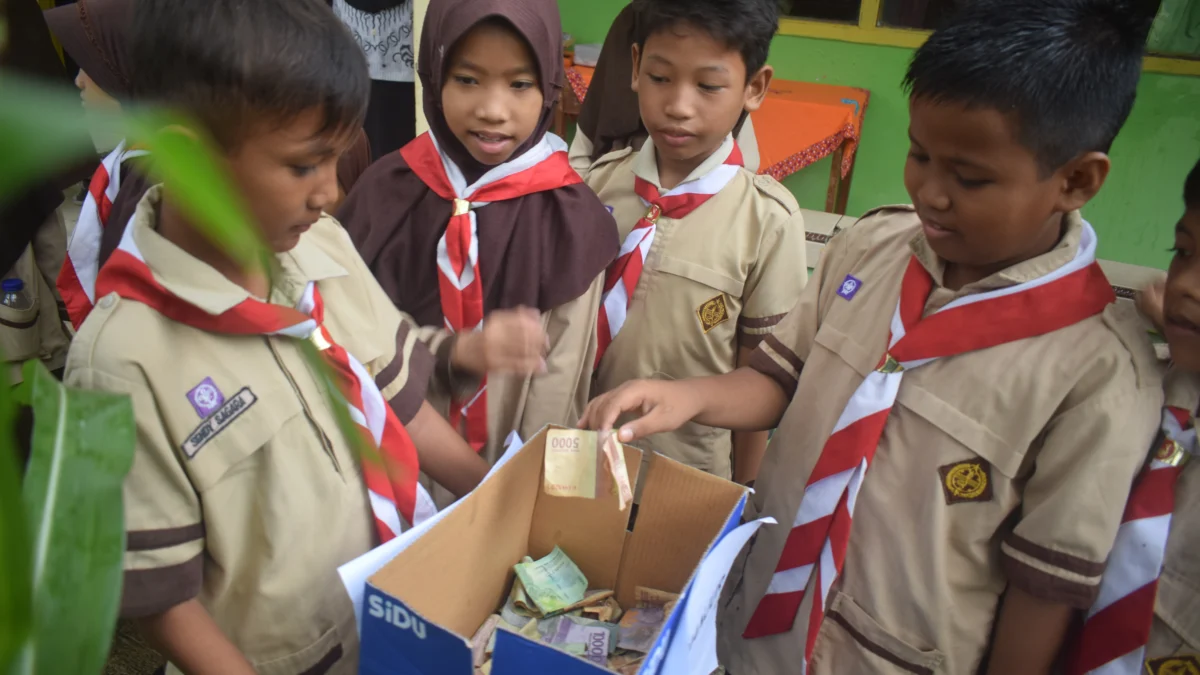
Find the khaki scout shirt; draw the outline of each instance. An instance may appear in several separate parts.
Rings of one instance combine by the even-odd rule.
[[[807,280],[803,219],[793,196],[774,179],[743,170],[719,193],[682,220],[661,217],[623,327],[609,347],[598,369],[593,395],[600,395],[627,381],[640,378],[675,379],[722,374],[735,369],[739,345],[754,347],[795,305]],[[600,159],[588,173],[587,183],[614,212],[622,242],[647,210],[634,188],[635,175],[661,188],[653,143],[648,143],[636,154],[629,150],[612,153]],[[730,475],[731,432],[689,422],[675,432],[652,435],[640,443],[643,447],[728,479]],[[700,178],[727,160],[734,145],[730,138],[684,181]]]
[[[15,278],[23,281],[25,293],[30,296],[32,303],[28,309],[18,309],[0,305],[0,356],[8,364],[10,384],[19,384],[22,380],[22,364],[27,360],[38,359],[51,371],[62,368],[66,360],[70,339],[59,309],[60,300],[56,288],[56,278],[66,256],[66,231],[56,210],[37,232],[31,245],[26,249],[13,268],[3,274],[3,279]]]
[[[1132,307],[1110,306],[1104,313],[1052,333],[935,361],[905,375],[874,459],[858,495],[845,567],[832,589],[811,662],[810,675],[975,674],[988,645],[1000,597],[1009,583],[1042,599],[1086,609],[1093,600],[1132,485],[1159,426],[1163,393],[1154,354]],[[1081,220],[1070,213],[1065,236],[1055,249],[955,291],[940,286],[944,264],[933,253],[910,206],[878,210],[831,241],[797,307],[762,344],[751,363],[776,380],[792,399],[764,460],[750,514],[772,516],[781,524],[763,528],[731,575],[719,620],[721,662],[737,675],[795,673],[804,652],[813,592],[811,584],[791,633],[749,640],[740,638],[770,581],[815,462],[852,393],[883,355],[904,271],[913,253],[936,280],[925,315],[961,296],[1028,282],[1071,261],[1080,242]],[[849,301],[836,292],[850,273],[862,283]],[[973,475],[975,484],[963,486],[952,478]]]
[[[1172,517],[1165,561],[1158,587],[1154,622],[1147,651],[1147,671],[1152,675],[1200,672],[1200,458],[1192,457],[1177,480],[1175,509]],[[1197,374],[1174,371],[1169,373],[1166,388],[1166,404],[1194,411],[1200,406],[1200,378]]]
[[[76,337],[68,358],[66,379],[71,385],[131,395],[137,424],[136,456],[124,487],[127,540],[122,616],[151,616],[197,596],[221,628],[262,674],[356,673],[358,646],[353,610],[335,568],[367,551],[377,542],[372,515],[356,455],[337,426],[334,409],[295,339],[272,336],[235,336],[206,332],[168,319],[147,306],[111,295],[101,298]],[[325,304],[325,323],[334,339],[365,365],[403,422],[409,422],[421,405],[433,359],[364,266],[343,229],[328,216],[320,219],[291,252],[280,254],[270,302],[294,307],[309,280],[317,282]],[[220,314],[249,297],[246,291],[160,236],[155,229],[161,188],[153,188],[139,204],[132,226],[134,239],[158,281],[175,295],[212,314]]]

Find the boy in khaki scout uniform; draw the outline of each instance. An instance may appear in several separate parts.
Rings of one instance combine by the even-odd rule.
[[[601,157],[585,174],[586,181],[614,213],[623,245],[618,259],[608,268],[598,331],[600,352],[593,394],[602,394],[634,378],[671,380],[724,373],[746,364],[751,351],[794,305],[807,278],[803,224],[794,197],[773,179],[744,170],[743,154],[730,134],[741,117],[761,106],[773,69],[765,64],[770,41],[777,28],[778,10],[774,0],[637,0],[636,43],[633,48],[633,84],[649,139],[638,152],[628,148]],[[725,430],[688,422],[684,427],[644,439],[645,447],[709,472],[744,483],[754,481],[766,442],[766,432],[731,434]]]
[[[1200,467],[1195,460],[1198,452],[1196,420],[1200,405],[1200,265],[1196,256],[1200,241],[1200,161],[1189,174],[1184,189],[1185,212],[1175,228],[1174,254],[1166,281],[1149,288],[1138,299],[1142,309],[1164,335],[1170,348],[1171,364],[1165,383],[1165,402],[1160,433],[1130,495],[1118,538],[1103,576],[1099,597],[1088,611],[1081,633],[1068,661],[1066,675],[1102,674],[1109,675],[1186,675],[1200,672],[1200,529]]]
[[[7,383],[15,385],[22,381],[21,364],[30,359],[40,360],[52,372],[60,376],[66,360],[70,339],[59,310],[59,299],[54,283],[57,268],[61,266],[66,251],[66,233],[57,209],[62,194],[50,185],[23,197],[0,212],[0,227],[18,228],[17,219],[34,220],[39,224],[22,252],[10,251],[10,255],[17,255],[15,262],[0,278],[5,280],[18,279],[22,282],[22,291],[29,302],[29,307],[10,307],[0,303],[0,356],[7,365]]]
[[[416,483],[421,469],[461,496],[479,482],[487,466],[423,399],[433,360],[407,320],[395,310],[336,221],[321,212],[336,198],[336,161],[362,123],[370,84],[360,50],[326,5],[318,0],[209,1],[143,0],[134,19],[132,45],[139,91],[186,111],[218,140],[235,184],[273,258],[267,266],[241,264],[202,238],[172,201],[171,185],[151,188],[97,282],[98,304],[84,323],[68,357],[68,383],[130,395],[139,431],[134,463],[125,483],[127,546],[121,615],[137,622],[170,661],[169,673],[357,673],[357,637],[353,609],[335,569],[433,513],[430,497]],[[338,424],[336,405],[347,405],[360,439],[374,447],[380,460],[363,462]],[[344,401],[330,398],[323,378],[305,358],[303,341],[311,341],[328,365]]]
[[[952,674],[1049,674],[1075,610],[1091,606],[1122,518],[1123,503],[1157,427],[1162,398],[1154,357],[1131,308],[1120,308],[1095,259],[1096,234],[1077,212],[1102,187],[1110,163],[1106,153],[1133,104],[1145,36],[1136,19],[1109,1],[981,0],[968,5],[918,50],[908,71],[911,146],[904,179],[914,205],[877,209],[831,241],[798,305],[756,351],[750,366],[723,376],[672,383],[637,381],[593,402],[584,423],[608,429],[622,412],[637,410],[644,416],[619,428],[622,441],[677,427],[688,420],[734,429],[777,429],[748,516],[772,516],[779,524],[762,529],[731,573],[718,611],[720,661],[735,675]]]

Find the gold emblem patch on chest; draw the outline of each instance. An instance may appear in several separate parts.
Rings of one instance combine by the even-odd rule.
[[[1145,665],[1148,675],[1200,675],[1200,656],[1193,654],[1181,654],[1171,656],[1146,660]]]
[[[697,310],[697,314],[702,326],[703,332],[707,333],[717,326],[727,321],[729,318],[728,310],[724,294],[720,294],[702,304]]]
[[[992,498],[991,469],[989,462],[977,459],[949,464],[938,468],[946,502],[951,505],[963,502],[974,502],[987,501]]]

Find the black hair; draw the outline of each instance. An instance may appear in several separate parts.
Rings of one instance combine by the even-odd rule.
[[[363,52],[323,0],[138,0],[134,10],[130,49],[134,64],[133,83],[137,96],[179,108],[200,123],[226,150],[243,142],[252,125],[265,121],[287,123],[308,110],[319,109],[323,117],[320,133],[352,129],[363,124],[371,85]]]
[[[1019,141],[1035,155],[1045,176],[1083,153],[1093,151],[1107,152],[1130,112],[1135,99],[1151,17],[1137,7],[1135,0],[972,0],[956,13],[945,27],[933,33],[913,57],[903,83],[912,98],[998,110],[1012,116]]]
[[[747,83],[766,63],[772,39],[778,28],[779,8],[777,0],[634,0],[636,43],[641,50],[649,37],[681,23],[692,24],[740,53],[745,64]]]
[[[1184,198],[1186,209],[1200,209],[1200,161],[1198,161],[1189,174],[1185,182],[1184,191]]]

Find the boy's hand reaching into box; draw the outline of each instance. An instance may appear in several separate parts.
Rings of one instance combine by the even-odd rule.
[[[577,426],[581,428],[609,431],[624,413],[641,413],[639,418],[620,426],[617,432],[619,441],[627,443],[658,433],[675,430],[690,420],[708,426],[740,431],[758,431],[769,430],[778,424],[789,402],[787,395],[773,379],[753,369],[744,367],[722,375],[674,381],[650,380],[633,380],[591,401]]]
[[[694,390],[684,382],[653,380],[633,380],[591,401],[578,424],[580,428],[610,431],[620,416],[626,413],[640,413],[641,417],[621,426],[617,433],[619,442],[631,442],[653,434],[675,430],[699,414],[701,401],[694,394]]]

